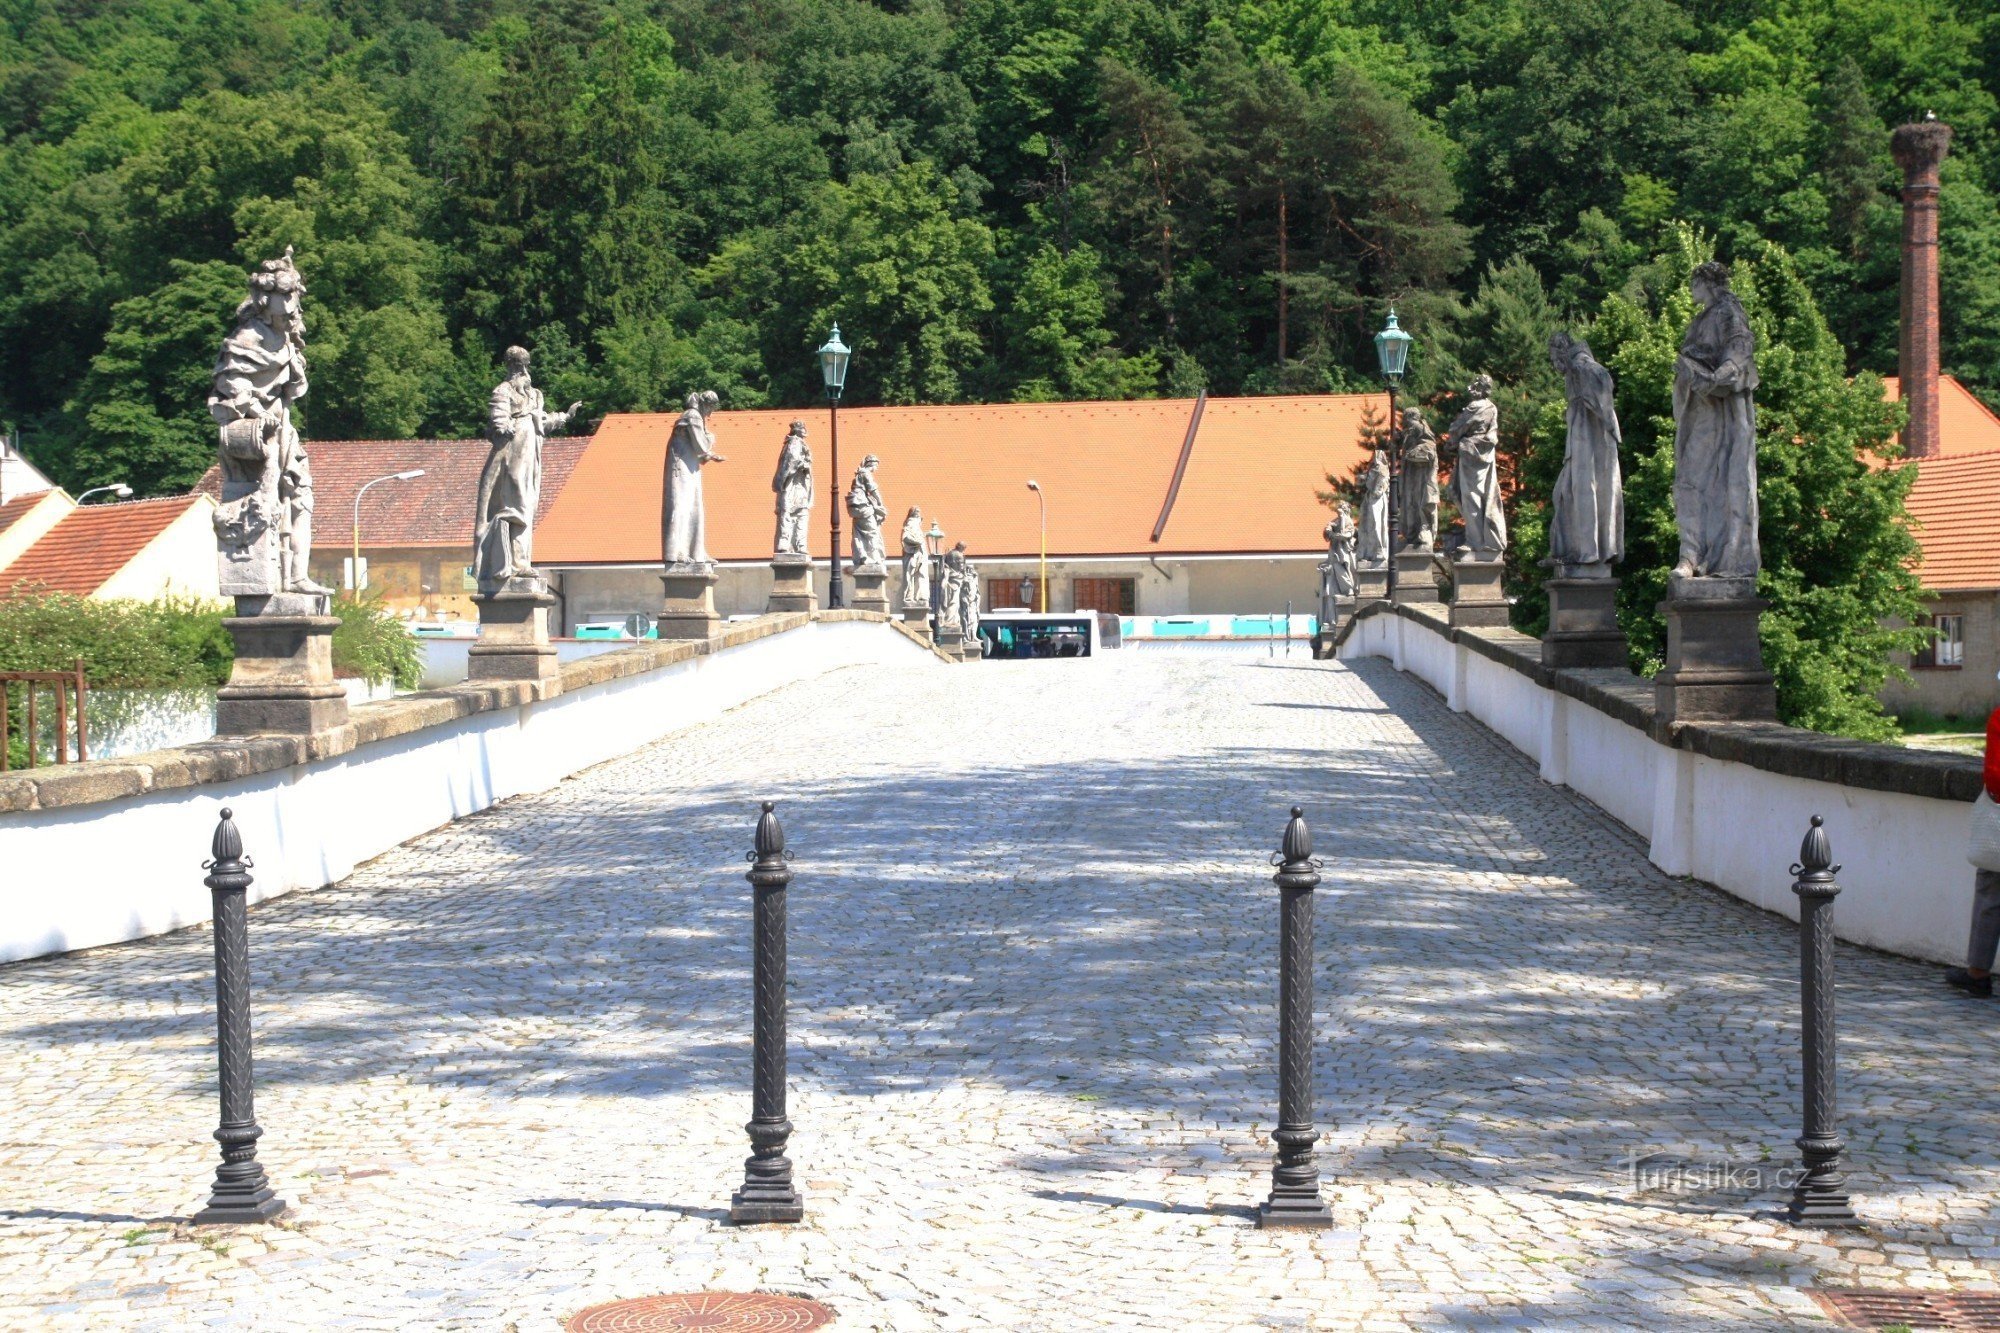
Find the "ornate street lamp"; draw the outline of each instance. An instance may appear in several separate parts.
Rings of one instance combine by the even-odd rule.
[[[379,477],[365,483],[357,490],[353,505],[352,548],[352,563],[350,569],[351,590],[358,596],[363,586],[361,556],[361,533],[359,512],[362,498],[370,488],[382,482],[412,480],[426,475],[426,469],[412,469]]]
[[[118,500],[129,499],[133,494],[132,488],[123,482],[109,485],[91,488],[83,492],[77,499],[76,504],[80,507],[96,494],[111,493]]]
[[[844,587],[841,572],[841,532],[842,484],[839,467],[837,412],[853,350],[842,342],[837,321],[827,341],[817,351],[825,389],[830,405],[830,442],[832,485],[832,501],[830,508],[832,546],[830,564],[828,606],[834,608],[844,607]]]
[[[1040,554],[1039,569],[1040,591],[1040,612],[1046,616],[1048,612],[1047,548],[1047,506],[1045,493],[1035,480],[1029,479],[1026,484],[1031,491],[1035,492],[1040,503]]]
[[[1397,389],[1405,370],[1412,335],[1400,329],[1393,305],[1388,313],[1387,324],[1374,338],[1379,366],[1387,387],[1389,410],[1388,422],[1390,462],[1388,505],[1388,564],[1386,584],[1389,600],[1393,602],[1397,586],[1399,483],[1401,467],[1401,436],[1397,420]]]
[[[935,519],[926,535],[931,566],[930,592],[931,632],[935,643],[940,631],[941,585],[943,541],[945,534]]]

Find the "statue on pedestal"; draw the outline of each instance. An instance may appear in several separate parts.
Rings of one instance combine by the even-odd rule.
[[[1358,534],[1351,507],[1344,500],[1339,502],[1334,520],[1326,526],[1324,533],[1329,545],[1328,560],[1319,567],[1327,586],[1326,596],[1336,598],[1353,598],[1357,596],[1355,562]]]
[[[1482,373],[1466,388],[1470,399],[1454,421],[1440,447],[1457,452],[1452,477],[1453,498],[1464,524],[1465,546],[1461,560],[1498,561],[1507,547],[1507,529],[1499,483],[1497,409],[1491,398],[1493,381]]]
[[[928,606],[930,593],[930,575],[921,514],[918,506],[911,505],[901,532],[903,572],[903,603],[905,607]]]
[[[1386,566],[1389,558],[1388,543],[1389,469],[1388,452],[1385,448],[1375,450],[1364,478],[1358,549],[1360,564],[1365,568],[1378,569]]]
[[[876,455],[868,454],[862,461],[855,474],[846,499],[846,504],[852,523],[852,552],[854,569],[882,569],[887,564],[882,529],[887,513],[874,473],[879,461]]]
[[[1597,361],[1584,341],[1559,330],[1550,337],[1550,360],[1565,382],[1567,395],[1565,461],[1551,498],[1548,562],[1561,578],[1610,578],[1610,565],[1623,556],[1624,514],[1619,449],[1622,435],[1614,404],[1614,382],[1608,370]]]
[[[289,246],[280,259],[265,261],[249,279],[249,294],[235,311],[235,326],[224,341],[214,369],[208,407],[220,430],[221,498],[213,522],[218,541],[221,593],[226,596],[265,597],[291,592],[322,599],[332,591],[308,577],[314,497],[309,460],[291,420],[290,405],[308,393],[301,302],[305,289]]]
[[[576,402],[562,413],[546,412],[543,392],[531,385],[529,351],[514,345],[505,352],[506,377],[491,393],[486,424],[491,450],[480,477],[475,510],[475,574],[480,594],[490,596],[507,588],[511,580],[521,591],[546,591],[547,581],[532,565],[532,529],[539,501],[543,470],[543,446],[547,436],[566,429],[583,404]]]
[[[705,543],[705,513],[701,470],[707,463],[727,461],[715,450],[716,440],[708,420],[719,407],[719,397],[713,390],[688,394],[685,410],[675,424],[668,444],[664,466],[662,520],[663,562],[667,569],[698,567],[703,570],[713,569]]]
[[[1399,484],[1399,534],[1406,550],[1430,551],[1435,541],[1439,510],[1438,451],[1435,435],[1416,406],[1403,410],[1401,440],[1402,457]]]
[[[963,627],[963,621],[959,619],[968,566],[965,543],[960,541],[942,557],[940,615],[941,623]]]
[[[1680,536],[1680,554],[1672,576],[1754,581],[1760,569],[1754,391],[1758,385],[1753,332],[1741,303],[1730,290],[1727,267],[1710,260],[1694,269],[1689,286],[1701,309],[1687,329],[1676,366],[1673,400],[1675,424],[1674,508]]]
[[[969,558],[964,560],[962,572],[958,588],[958,620],[967,643],[975,642],[980,619],[980,581],[976,565]]]
[[[816,497],[812,457],[806,441],[806,427],[804,421],[794,420],[782,447],[772,485],[776,498],[777,529],[774,544],[774,555],[803,555],[808,553],[808,519]]]

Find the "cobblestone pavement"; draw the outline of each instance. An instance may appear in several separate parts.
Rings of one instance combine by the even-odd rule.
[[[1868,1235],[1801,1234],[1769,1219],[1799,1119],[1794,928],[1701,886],[1661,877],[1632,838],[1591,806],[1545,786],[1511,749],[1385,666],[1144,654],[1101,661],[843,672],[762,698],[713,723],[412,842],[334,886],[252,911],[263,1157],[293,1212],[276,1228],[189,1232],[215,1161],[209,938],[204,930],[0,970],[0,1327],[555,1328],[573,1311],[609,1299],[678,1290],[776,1290],[826,1300],[843,1329],[1758,1328],[1818,1323],[1807,1285],[1996,1289],[1995,1007],[1946,994],[1934,968],[1842,949],[1844,1118]],[[1332,1232],[1259,1233],[1250,1212],[1267,1191],[1274,1100],[1275,895],[1266,858],[1294,800],[1307,808],[1322,852],[1319,1101]],[[749,889],[741,878],[758,797],[777,798],[794,848],[792,1150],[811,1211],[799,1228],[731,1229],[721,1220],[746,1152]],[[1628,1164],[1655,1151],[1743,1168],[1701,1192],[1641,1192]]]

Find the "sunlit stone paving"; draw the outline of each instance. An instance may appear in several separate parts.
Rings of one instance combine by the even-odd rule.
[[[2000,1289],[2000,1100],[1992,1093],[2000,1008],[1949,994],[1936,969],[1845,947],[1839,952],[1844,1126],[1866,1235],[1799,1232],[1773,1219],[1798,1130],[1796,928],[1647,864],[1643,847],[1594,807],[1541,783],[1517,753],[1384,664],[1128,653],[1103,659],[841,672],[764,697],[714,722],[417,840],[330,887],[252,909],[261,1158],[292,1211],[272,1227],[189,1230],[216,1165],[211,943],[207,930],[0,968],[0,1327],[551,1329],[587,1305],[667,1291],[760,1289],[821,1299],[845,1329],[1823,1328],[1811,1285]],[[1317,1106],[1333,1231],[1258,1232],[1276,1103],[1276,905],[1269,860],[1290,804],[1304,805],[1321,854]],[[742,877],[759,799],[776,799],[791,843],[791,1148],[809,1215],[795,1228],[734,1229],[723,1221],[749,1145],[750,890]],[[1781,881],[1797,845],[1769,849]]]

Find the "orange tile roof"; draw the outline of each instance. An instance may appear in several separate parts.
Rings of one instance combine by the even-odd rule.
[[[1314,497],[1329,471],[1343,474],[1362,458],[1358,427],[1365,395],[1208,400],[1183,484],[1159,543],[1152,542],[1196,400],[843,408],[840,414],[840,482],[844,488],[864,454],[878,454],[892,559],[904,514],[913,503],[979,557],[1028,557],[1039,550],[1039,506],[1025,482],[1036,478],[1048,497],[1049,551],[1063,556],[1315,552],[1328,514]],[[660,558],[659,515],[663,455],[678,413],[607,416],[536,533],[537,559],[552,565],[655,564]],[[772,471],[790,420],[804,419],[820,476],[811,534],[813,555],[827,555],[830,451],[827,409],[718,412],[713,424],[723,462],[704,468],[709,553],[716,560],[768,559],[773,541]]]
[[[1908,506],[1923,552],[1921,574],[1925,587],[1939,590],[2000,588],[2000,448],[1985,453],[1963,454],[1914,461],[1904,466],[1917,468],[1918,478],[1909,495]]]
[[[30,589],[89,596],[132,561],[149,543],[200,499],[198,494],[83,506],[70,512],[0,573],[0,595]]]
[[[2000,418],[1952,376],[1941,376],[1939,384],[1939,437],[1942,455],[1946,457],[2000,449]],[[1886,399],[1900,401],[1900,380],[1891,376],[1884,379]]]
[[[418,547],[461,548],[470,553],[479,476],[491,449],[486,440],[407,440],[307,441],[315,482],[314,548],[346,550],[352,543],[356,491],[371,480],[409,470],[423,469],[425,476],[407,481],[387,481],[367,491],[359,512],[363,549]],[[545,440],[540,514],[546,515],[588,442],[582,437],[559,437]],[[213,466],[196,485],[197,492],[220,498],[219,472]]]
[[[37,504],[48,497],[49,492],[42,491],[25,494],[0,503],[0,533],[3,533]]]

